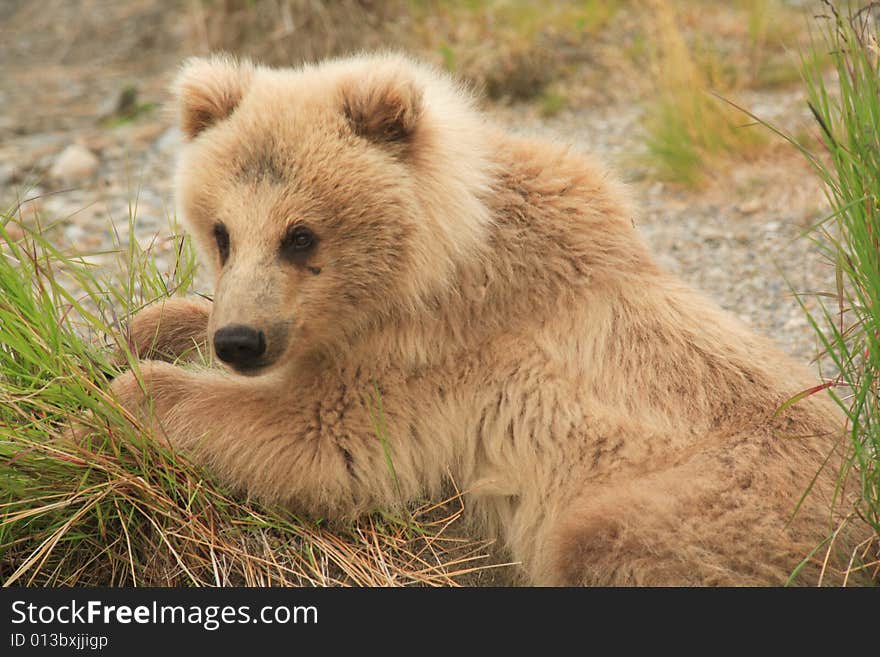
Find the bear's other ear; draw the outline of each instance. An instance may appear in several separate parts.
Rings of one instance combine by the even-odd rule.
[[[180,127],[187,139],[192,139],[205,129],[229,116],[241,101],[250,84],[253,73],[253,66],[247,62],[239,62],[227,57],[216,56],[211,58],[192,58],[185,63],[173,86],[178,101]]]
[[[373,80],[352,81],[343,87],[343,110],[355,134],[379,143],[390,144],[406,142],[411,138],[417,127],[422,113],[422,92],[412,82],[395,80]]]

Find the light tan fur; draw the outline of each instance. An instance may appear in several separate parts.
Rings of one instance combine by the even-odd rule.
[[[130,372],[112,385],[126,406],[151,418],[156,434],[189,453],[237,489],[316,517],[342,518],[440,493],[449,474],[466,491],[477,529],[499,538],[530,584],[780,584],[832,529],[833,468],[823,469],[791,524],[791,513],[841,436],[832,405],[813,396],[777,416],[779,404],[814,383],[812,375],[700,295],[658,268],[632,225],[634,215],[623,191],[604,169],[563,147],[508,135],[477,113],[468,95],[444,75],[400,56],[382,55],[337,60],[293,70],[275,70],[219,59],[188,62],[177,81],[185,145],[177,174],[178,205],[208,265],[217,271],[214,305],[175,299],[135,317],[130,334],[140,356],[166,358],[206,341],[221,327],[240,323],[264,330],[273,362],[250,377],[219,369],[195,370],[152,359],[139,364],[149,398]],[[306,262],[288,263],[278,253],[285,231],[293,224],[308,225],[320,240]],[[399,494],[374,427],[380,396]],[[229,229],[231,255],[222,267],[212,230],[219,221]],[[807,566],[800,581],[814,584],[824,550]],[[835,581],[833,558],[825,581]]]

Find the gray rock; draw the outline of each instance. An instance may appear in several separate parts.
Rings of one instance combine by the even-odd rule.
[[[76,224],[71,224],[64,228],[64,234],[69,244],[76,245],[85,237],[86,231],[80,226]]]
[[[96,155],[83,146],[75,143],[66,147],[55,159],[49,173],[52,178],[64,184],[79,184],[87,182],[93,178],[97,171],[100,162]]]
[[[178,150],[181,144],[181,134],[178,128],[174,127],[171,127],[162,134],[156,142],[156,146],[159,151],[163,153],[173,154]]]
[[[738,208],[741,213],[745,215],[751,215],[766,209],[766,205],[760,198],[754,198],[739,204]]]
[[[20,173],[13,163],[0,163],[0,186],[5,186],[17,181]]]

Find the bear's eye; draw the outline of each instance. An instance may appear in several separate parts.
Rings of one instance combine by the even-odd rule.
[[[300,256],[312,249],[316,242],[316,238],[313,232],[305,226],[301,225],[297,225],[290,228],[282,241],[282,248],[286,254]]]
[[[219,223],[214,226],[213,233],[217,245],[221,263],[221,265],[225,264],[229,256],[230,242],[228,231],[222,223]]]

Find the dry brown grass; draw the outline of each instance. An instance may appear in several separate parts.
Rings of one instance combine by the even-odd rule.
[[[649,69],[654,93],[647,102],[644,123],[649,164],[662,179],[694,187],[705,183],[709,174],[731,160],[754,158],[764,149],[769,136],[747,116],[719,98],[735,94],[739,87],[726,73],[717,49],[688,39],[682,25],[687,23],[687,15],[682,17],[668,0],[651,0],[645,29],[655,36],[648,50]]]
[[[341,0],[330,2],[323,0],[189,0],[186,15],[190,43],[196,52],[232,51],[264,63],[288,66],[365,49],[386,48],[402,45],[397,35],[404,27],[406,3],[402,0],[372,2],[368,0]]]
[[[412,52],[454,72],[493,100],[528,100],[541,96],[549,84],[571,76],[579,64],[597,65],[596,46],[624,5],[624,0],[568,0],[549,4],[503,0],[450,0],[434,3],[399,0],[378,3],[365,0],[343,0],[337,3],[318,0],[191,0],[187,12],[191,47],[201,53],[224,50],[272,64],[290,65],[365,49],[392,49]]]

